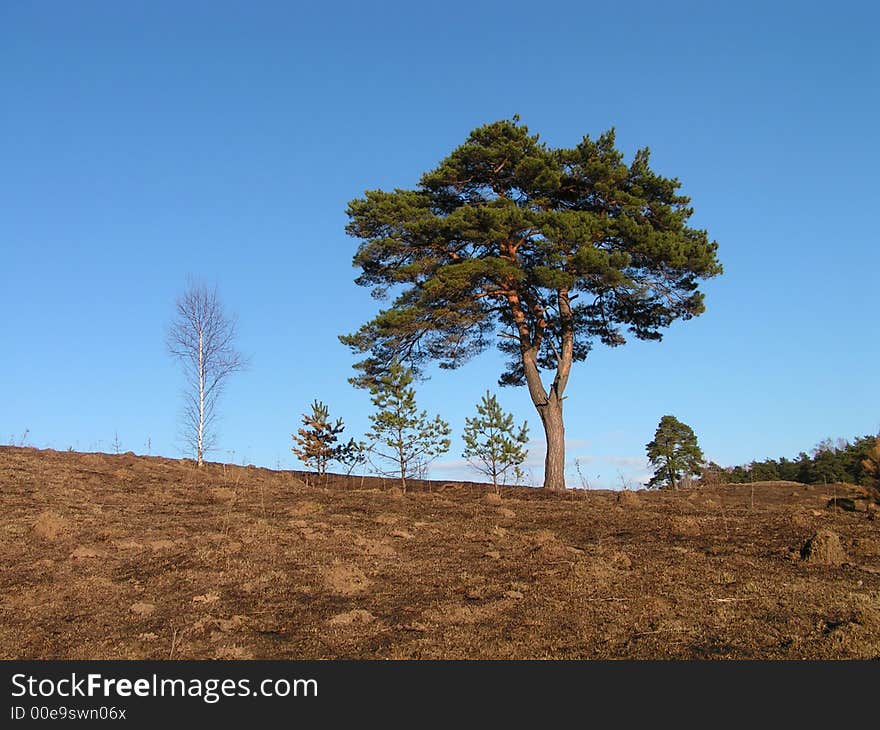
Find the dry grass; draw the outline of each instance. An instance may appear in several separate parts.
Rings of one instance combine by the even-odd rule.
[[[125,455],[82,454],[0,447],[0,561],[0,658],[299,658],[880,658],[880,537],[873,513],[835,508],[832,499],[861,496],[857,488],[781,484],[727,486],[682,493],[637,493],[635,500],[600,491],[555,496],[528,489],[505,489],[501,505],[484,498],[492,487],[466,483],[415,483],[404,497],[378,479],[333,477],[323,480],[297,473],[210,464],[200,472],[189,462]],[[801,558],[803,542],[822,529],[835,531],[848,561],[840,565],[814,564]]]

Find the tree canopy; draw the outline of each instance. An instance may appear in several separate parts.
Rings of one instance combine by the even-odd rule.
[[[696,475],[700,474],[704,458],[693,429],[670,414],[661,418],[653,440],[646,445],[648,459],[655,468],[655,474],[648,483],[648,487],[663,487],[677,489],[681,479],[687,475]]]
[[[527,384],[547,435],[548,453],[545,463],[545,486],[564,489],[564,434],[561,402],[573,362],[585,360],[595,340],[613,346],[624,344],[627,333],[639,339],[660,340],[662,329],[677,319],[690,319],[705,309],[697,281],[721,273],[716,246],[704,231],[686,225],[693,212],[676,179],[663,177],[650,169],[648,149],[639,150],[628,165],[616,147],[613,129],[594,140],[587,136],[573,148],[551,148],[514,117],[479,127],[413,189],[371,190],[349,204],[347,233],[362,240],[353,261],[361,271],[355,282],[371,288],[377,299],[394,295],[391,305],[342,341],[363,357],[355,383],[367,386],[395,360],[405,361],[417,372],[427,361],[437,361],[442,368],[455,368],[496,341],[509,360],[499,382],[504,385]],[[541,379],[542,368],[554,374],[548,388]]]

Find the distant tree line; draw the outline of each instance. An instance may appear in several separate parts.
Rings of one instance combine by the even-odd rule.
[[[732,467],[724,467],[712,462],[703,467],[702,478],[703,483],[741,483],[782,480],[800,482],[806,484],[842,482],[863,485],[873,485],[876,479],[874,458],[878,445],[878,435],[866,435],[852,440],[838,439],[824,439],[810,453],[802,452],[795,458],[766,459]]]

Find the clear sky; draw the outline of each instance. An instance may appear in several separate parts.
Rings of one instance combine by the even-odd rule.
[[[515,114],[552,146],[571,146],[614,125],[624,154],[649,145],[657,172],[680,178],[697,211],[692,221],[718,241],[725,274],[707,285],[707,312],[696,320],[672,326],[663,342],[596,350],[574,369],[565,406],[570,466],[576,456],[593,487],[645,478],[644,448],[662,415],[671,413],[693,426],[708,457],[726,465],[806,451],[824,437],[852,437],[880,430],[878,283],[878,95],[877,5],[869,2],[605,3],[444,2],[440,3],[148,2],[3,0],[0,14],[0,442],[26,440],[37,447],[108,450],[116,432],[124,450],[180,456],[177,423],[182,378],[164,348],[164,331],[188,274],[215,285],[240,322],[240,347],[253,358],[251,369],[232,380],[222,404],[218,460],[297,468],[289,437],[311,400],[323,399],[357,438],[368,427],[369,397],[346,383],[355,357],[336,339],[372,316],[378,304],[353,283],[355,241],[344,234],[346,203],[369,188],[411,187],[476,126]],[[459,371],[439,371],[418,388],[421,405],[449,420],[456,432],[453,449],[431,476],[462,477],[460,431],[484,389],[495,388],[501,356],[488,352]],[[524,389],[500,389],[501,404],[532,425],[532,480],[541,483],[540,424]]]

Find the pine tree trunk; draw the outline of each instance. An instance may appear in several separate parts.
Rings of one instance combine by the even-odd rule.
[[[398,458],[400,467],[401,484],[402,492],[406,493],[407,488],[406,477],[406,471],[407,461],[403,445],[403,433],[401,429],[397,429]]]
[[[545,431],[547,446],[545,461],[544,488],[553,491],[564,491],[566,487],[564,471],[565,461],[565,442],[562,406],[563,394],[567,384],[573,359],[573,349],[574,343],[572,317],[568,290],[560,289],[558,293],[558,304],[561,322],[561,350],[558,356],[556,374],[548,393],[543,386],[538,365],[539,344],[531,334],[519,296],[512,292],[508,297],[513,319],[519,335],[524,375],[531,399],[537,410]],[[543,333],[546,321],[539,331]]]
[[[545,432],[547,445],[545,461],[545,469],[544,488],[553,491],[564,491],[566,487],[564,470],[565,460],[565,436],[562,406],[562,402],[551,398],[546,404],[538,409]]]
[[[558,376],[548,395],[541,382],[534,352],[524,353],[524,370],[530,395],[539,415],[545,432],[547,448],[545,457],[544,488],[553,491],[562,491],[566,489],[564,472],[565,458],[565,440],[561,390]]]

